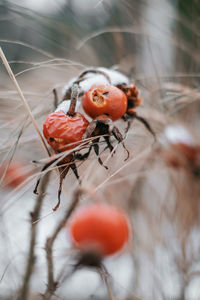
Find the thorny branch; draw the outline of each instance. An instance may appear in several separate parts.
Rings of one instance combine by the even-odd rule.
[[[28,299],[29,291],[29,285],[32,273],[34,268],[35,262],[35,246],[37,234],[37,221],[39,217],[43,201],[45,196],[45,193],[49,180],[50,173],[46,173],[42,180],[41,187],[41,192],[38,196],[36,200],[35,205],[33,212],[30,213],[31,219],[31,235],[29,249],[28,259],[24,277],[23,284],[18,297],[17,299],[20,300],[24,300]]]

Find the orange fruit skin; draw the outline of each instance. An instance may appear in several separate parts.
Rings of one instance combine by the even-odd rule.
[[[118,88],[114,86],[108,85],[94,85],[83,95],[82,100],[82,105],[84,110],[87,115],[94,119],[95,118],[101,115],[106,115],[111,119],[114,121],[119,119],[126,113],[128,100],[127,102],[127,97],[123,91]],[[94,97],[97,93],[100,97],[102,101],[94,101]]]
[[[91,250],[93,249],[100,253],[102,256],[111,255],[116,253],[122,249],[129,239],[129,224],[126,216],[124,212],[118,208],[108,205],[102,204],[94,205],[89,205],[82,209],[72,217],[69,227],[69,231],[74,245],[77,248],[85,250]]]
[[[78,142],[82,140],[82,137],[89,123],[83,115],[79,113],[75,113],[74,116],[70,116],[61,111],[55,112],[48,115],[43,125],[43,133],[48,143],[56,153],[61,152],[72,149],[78,145],[77,141]],[[63,139],[59,141],[55,141],[54,139]],[[72,143],[77,143],[73,145],[68,145]]]

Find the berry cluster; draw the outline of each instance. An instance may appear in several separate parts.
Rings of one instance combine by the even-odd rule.
[[[58,202],[53,210],[57,209],[60,203],[60,196],[62,187],[62,183],[69,170],[72,170],[79,181],[79,177],[75,162],[77,160],[85,160],[89,155],[93,147],[98,159],[99,163],[105,167],[99,155],[99,142],[101,137],[103,137],[111,153],[114,149],[111,142],[110,137],[114,136],[119,143],[121,143],[127,152],[127,160],[130,155],[123,141],[123,137],[119,130],[113,123],[121,118],[128,121],[127,132],[131,123],[134,118],[139,119],[154,136],[154,133],[147,121],[140,117],[136,113],[136,107],[139,106],[142,100],[138,96],[138,91],[134,85],[129,83],[128,77],[116,71],[110,70],[103,68],[90,69],[83,72],[76,78],[72,80],[65,90],[63,100],[56,110],[47,117],[43,125],[43,133],[48,143],[56,154],[67,151],[66,156],[56,164],[59,168],[60,176],[60,183],[58,193]],[[80,101],[85,112],[92,120],[90,123],[83,114],[76,112],[76,106]],[[83,149],[89,146],[89,150],[84,154],[79,153],[79,149],[75,149],[79,145]],[[54,158],[51,162],[44,166],[43,171],[47,168],[56,161]],[[37,188],[39,183],[39,179],[33,192],[37,193]]]

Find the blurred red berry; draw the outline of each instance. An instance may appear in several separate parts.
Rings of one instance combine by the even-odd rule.
[[[6,172],[5,176],[3,180],[3,185],[8,186],[14,188],[21,184],[27,177],[29,172],[28,173],[25,169],[25,165],[19,162],[11,162],[11,163],[8,167],[8,169],[5,163],[1,168],[0,175],[1,178],[3,175],[5,170]],[[6,169],[7,168],[7,171]]]
[[[109,255],[114,254],[123,248],[123,247],[127,242],[130,237],[128,220],[124,212],[117,207],[107,205],[100,204],[96,205],[89,205],[85,207],[73,216],[71,221],[69,225],[69,230],[75,247],[76,247],[82,250],[95,250],[102,255]]]

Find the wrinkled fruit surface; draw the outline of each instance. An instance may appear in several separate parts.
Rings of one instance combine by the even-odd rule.
[[[78,146],[78,142],[82,140],[82,137],[89,123],[83,115],[79,113],[75,113],[74,116],[67,116],[64,112],[60,111],[59,112],[55,112],[48,115],[43,125],[43,132],[44,136],[49,144],[55,152],[62,152],[73,148]],[[69,145],[74,142],[76,144]]]

